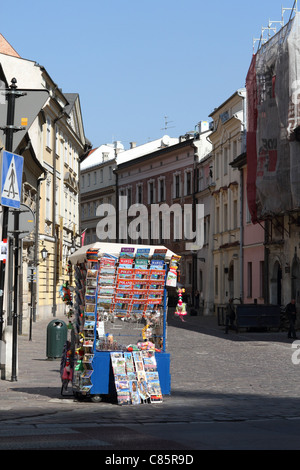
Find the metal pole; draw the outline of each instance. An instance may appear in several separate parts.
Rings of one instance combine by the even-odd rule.
[[[14,301],[13,324],[13,336],[12,359],[12,372],[11,381],[17,381],[17,342],[18,320],[18,281],[19,259],[19,211],[16,211],[13,213],[15,218],[14,221],[14,236],[15,242],[14,251],[15,249],[14,256]]]
[[[30,269],[30,277],[31,295],[30,312],[30,328],[29,339],[31,342],[32,338],[32,330],[33,312],[33,288],[34,282],[33,284],[34,272],[34,267],[31,266]]]
[[[16,99],[15,91],[17,87],[16,84],[17,81],[14,77],[11,81],[10,89],[7,93],[7,100],[8,104],[7,113],[6,134],[6,138],[5,147],[7,151],[12,152],[13,148],[14,121],[15,111],[15,97]],[[0,341],[3,337],[3,304],[4,296],[5,274],[5,261],[1,261],[0,266]],[[8,224],[9,208],[5,206],[2,206],[3,219],[2,224],[2,241],[7,241],[8,228]]]

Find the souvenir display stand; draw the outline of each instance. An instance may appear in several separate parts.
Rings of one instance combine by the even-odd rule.
[[[135,404],[147,402],[153,403],[162,401],[162,395],[170,395],[170,355],[166,350],[167,328],[167,285],[176,285],[176,270],[179,257],[163,246],[154,246],[102,243],[97,243],[81,248],[71,255],[70,260],[74,267],[76,287],[73,302],[75,315],[74,319],[75,347],[74,356],[73,391],[76,397],[90,396],[93,401],[100,401],[103,395],[117,395],[118,404]]]

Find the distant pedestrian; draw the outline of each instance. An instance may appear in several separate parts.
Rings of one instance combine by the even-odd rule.
[[[226,311],[225,330],[225,334],[228,334],[228,330],[231,329],[232,329],[236,330],[235,321],[235,312],[233,304],[233,300],[234,299],[230,298],[226,307]]]
[[[292,299],[290,303],[286,306],[286,312],[289,322],[288,338],[290,338],[297,339],[295,326],[296,324],[296,318],[297,314],[295,302],[295,299]]]

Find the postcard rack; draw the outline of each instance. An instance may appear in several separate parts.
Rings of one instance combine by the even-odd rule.
[[[146,400],[142,387],[143,377],[151,390],[146,396],[153,402],[160,402],[163,394],[170,394],[170,356],[166,351],[166,331],[167,297],[166,283],[168,268],[166,257],[167,249],[163,247],[154,249],[150,256],[150,248],[125,246],[120,248],[119,253],[101,252],[97,249],[87,249],[84,258],[75,265],[76,292],[75,297],[75,313],[76,361],[74,371],[73,388],[75,395],[89,395],[97,399],[103,395],[108,395],[117,391],[119,404],[135,404]],[[118,364],[126,366],[120,376]],[[127,370],[130,363],[139,369]],[[128,393],[128,382],[133,389]],[[140,388],[139,394],[136,389],[138,384]]]

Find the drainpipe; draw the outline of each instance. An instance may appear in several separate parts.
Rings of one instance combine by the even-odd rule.
[[[240,257],[240,303],[244,303],[244,273],[243,269],[244,267],[243,250],[244,232],[244,228],[243,224],[244,220],[243,214],[244,216],[244,181],[243,168],[241,168],[240,171]]]
[[[48,172],[44,171],[44,177],[39,177],[37,181],[37,186],[36,207],[35,236],[34,259],[34,265],[37,269],[39,263],[38,262],[38,254],[39,232],[40,210],[40,195],[41,185],[42,181],[45,181],[47,177],[47,173]],[[33,297],[33,303],[32,301],[33,309],[33,322],[36,322],[36,315],[37,293],[37,284],[33,282],[33,290],[34,288]]]
[[[242,304],[244,300],[244,284],[243,286],[244,278],[244,273],[243,269],[244,265],[243,254],[244,230],[243,220],[244,210],[244,182],[243,167],[240,170],[240,299]],[[246,153],[247,149],[246,148],[246,138],[247,122],[247,118],[246,93],[243,91],[238,91],[238,95],[242,98],[243,102],[243,121],[241,121],[242,129],[242,153]]]

